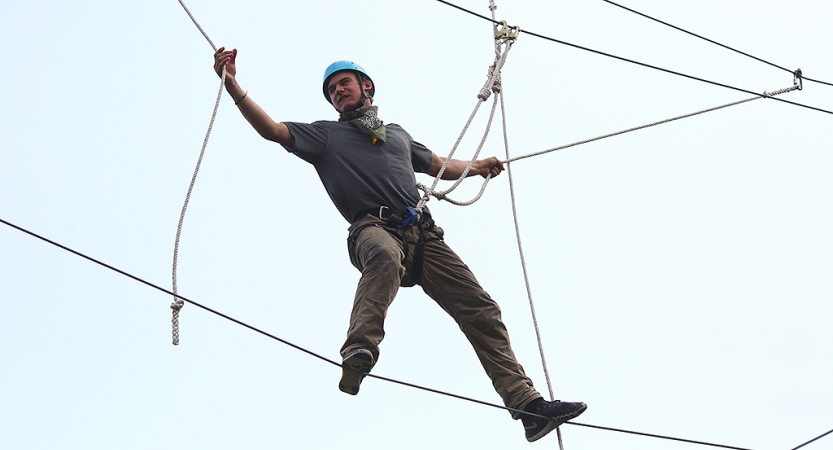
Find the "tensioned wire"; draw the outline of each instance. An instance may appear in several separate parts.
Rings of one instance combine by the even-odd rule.
[[[794,71],[750,54],[736,49],[700,35],[689,31],[682,28],[661,20],[648,15],[610,0],[601,0],[603,1],[643,17],[667,26],[721,47],[756,60],[771,66],[791,73],[796,73]],[[833,86],[833,83],[814,79],[802,75],[802,79],[809,81],[829,86]]]
[[[698,81],[754,95],[758,95],[756,92],[713,81],[648,64],[585,47],[529,31],[521,29],[520,32],[546,40],[593,53],[630,63]],[[492,19],[459,6],[445,0],[435,0],[441,3],[485,20],[495,23]],[[775,100],[789,104],[833,115],[832,111],[779,98],[774,98]]]
[[[168,295],[174,296],[173,292],[148,281],[61,244],[0,218],[1,223],[56,247],[94,263]],[[340,364],[319,354],[244,322],[181,295],[176,295],[178,299],[253,331],[335,366],[342,367]],[[680,438],[656,434],[569,421],[564,424],[654,438],[733,450],[753,450],[748,448],[711,443],[703,441]],[[367,377],[381,380],[420,390],[512,412],[544,418],[535,414],[510,408],[504,406],[402,381],[368,373]],[[802,446],[819,439],[833,432],[831,431],[804,444]],[[799,446],[792,450],[798,450]]]

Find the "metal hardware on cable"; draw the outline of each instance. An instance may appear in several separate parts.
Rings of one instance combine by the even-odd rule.
[[[802,90],[803,88],[803,81],[802,72],[800,68],[799,68],[793,73],[794,75],[794,80],[793,84],[795,85],[798,84],[799,86],[798,90]]]
[[[516,26],[509,26],[506,21],[502,21],[500,26],[495,28],[494,35],[495,33],[495,39],[502,42],[509,40],[516,40],[521,32],[520,28]]]

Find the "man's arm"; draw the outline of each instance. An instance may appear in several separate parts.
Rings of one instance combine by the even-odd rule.
[[[285,124],[276,122],[255,102],[245,92],[236,82],[236,61],[237,49],[226,51],[224,47],[220,47],[214,55],[214,69],[220,76],[224,66],[226,71],[225,87],[244,117],[263,138],[273,141],[291,148],[294,144],[294,138]]]
[[[485,177],[491,174],[492,178],[498,175],[504,170],[503,162],[494,157],[484,159],[476,160],[469,172],[467,176],[479,175]],[[451,159],[441,177],[444,180],[455,180],[460,177],[469,163],[469,161]],[[424,172],[431,176],[436,176],[447,158],[439,156],[432,152],[432,159],[430,167]]]

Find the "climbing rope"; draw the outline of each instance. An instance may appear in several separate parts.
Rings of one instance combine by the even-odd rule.
[[[499,26],[495,24],[494,29],[496,43],[495,54],[495,61],[488,71],[487,79],[477,96],[478,100],[474,109],[459,136],[437,174],[431,186],[417,185],[425,192],[415,208],[420,213],[432,195],[437,198],[445,198],[451,192],[459,186],[461,182],[465,179],[483,147],[488,136],[498,101],[496,95],[484,134],[473,156],[464,170],[451,187],[443,191],[436,191],[436,187],[472,122],[482,104],[490,97],[492,92],[496,93],[500,92],[500,73],[510,50],[516,39],[520,30],[516,27],[510,27],[503,21]],[[470,205],[479,199],[480,194],[474,199],[468,202],[455,202],[460,205]],[[481,190],[481,195],[491,177],[489,174],[486,178],[484,186]]]
[[[172,269],[172,291],[174,299],[170,307],[172,311],[172,341],[173,345],[179,345],[179,314],[185,302],[178,296],[177,271],[179,247],[182,229],[186,212],[195,183],[198,175],[208,142],[217,114],[222,94],[226,76],[225,68],[223,68],[220,86],[214,106],[211,118],[187,192],[181,211],[177,228],[174,247]],[[182,0],[178,0],[185,11],[211,46],[216,53],[217,48],[200,25]]]
[[[757,96],[707,109],[655,122],[648,124],[619,131],[557,147],[508,159],[503,163],[508,163],[572,147],[596,141],[610,137],[616,136],[643,129],[698,115],[763,98],[770,98],[785,93],[802,89],[801,84],[796,84],[786,88],[770,92],[764,92]]]
[[[467,175],[479,155],[491,129],[496,107],[500,102],[504,143],[507,160],[509,159],[509,151],[506,114],[502,87],[501,72],[509,52],[520,32],[520,28],[509,26],[506,21],[500,22],[495,21],[495,11],[497,7],[493,0],[490,0],[489,8],[493,18],[493,31],[495,42],[495,63],[489,68],[487,80],[478,95],[478,102],[430,187],[418,183],[417,187],[425,193],[416,207],[417,211],[422,211],[426,202],[433,196],[441,200],[446,200],[456,205],[465,206],[472,204],[480,199],[491,177],[490,173],[486,176],[484,182],[475,198],[467,202],[459,202],[446,197],[449,193],[456,189]],[[473,156],[462,173],[449,189],[442,191],[436,191],[436,187],[482,103],[490,97],[491,93],[495,94],[493,105],[484,134]],[[541,334],[536,315],[522,244],[518,219],[511,165],[507,164],[514,222],[526,289],[536,335],[538,347],[547,384],[550,400],[554,400],[553,388],[546,361]],[[562,434],[560,428],[556,428],[560,450],[564,450]]]
[[[545,379],[547,384],[550,401],[555,401],[552,383],[547,364],[540,330],[535,309],[529,277],[524,254],[520,230],[511,164],[507,164],[506,168],[509,181],[511,204],[516,237],[525,285],[538,347]],[[507,42],[514,42],[520,32],[520,28],[515,28],[513,32],[503,21],[500,29],[496,22],[495,11],[498,7],[490,0],[490,10],[492,15],[495,38],[495,47],[496,55],[500,54],[500,46]],[[495,92],[496,96],[500,101],[504,147],[507,161],[510,157],[506,111],[504,99],[504,92],[499,72],[497,72],[495,84],[499,87]],[[556,427],[556,432],[558,440],[559,449],[564,450],[563,438],[560,427]],[[488,177],[484,182],[478,199],[487,185]]]
[[[517,161],[589,143],[639,130],[648,128],[682,119],[687,118],[760,99],[763,98],[773,98],[778,95],[794,91],[803,89],[800,76],[798,77],[793,86],[769,92],[767,91],[753,97],[694,112],[639,126],[626,129],[552,148],[506,159],[502,163],[507,164]],[[480,199],[489,179],[487,178],[484,182],[479,193],[475,199],[467,202],[461,202],[447,197],[447,193],[439,192],[433,192],[429,193],[436,198],[460,206],[468,206]],[[418,187],[426,192],[429,189],[420,184]]]

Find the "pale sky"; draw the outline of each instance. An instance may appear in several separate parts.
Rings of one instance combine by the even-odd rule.
[[[531,286],[556,399],[589,403],[578,422],[754,449],[788,450],[833,428],[833,303],[833,237],[833,115],[770,100],[758,101],[513,163],[519,220]],[[532,445],[524,441],[522,425],[500,410],[368,378],[355,398],[337,390],[340,369],[188,304],[181,313],[181,345],[171,346],[169,296],[0,224],[0,449],[362,449],[559,448],[555,433]],[[219,89],[210,46],[175,0],[132,1],[0,1],[0,39],[5,49],[0,119],[0,217],[168,289],[177,220]],[[311,166],[255,134],[224,93],[183,229],[178,272],[180,294],[331,359],[338,359],[359,274],[346,256],[347,224],[332,206]],[[238,82],[277,121],[311,121],[338,117],[320,93],[323,71],[333,60],[350,59],[364,66],[376,83],[380,118],[398,124],[441,156],[447,155],[473,108],[494,57],[491,24],[435,1],[190,1],[186,3],[216,45],[239,49]],[[745,94],[600,56],[523,34],[510,52],[503,74],[509,146],[513,157],[751,97]],[[498,0],[497,18],[538,34],[755,92],[791,87],[793,75],[599,1]],[[629,0],[627,6],[815,79],[833,82],[829,1]],[[448,241],[501,306],[516,354],[540,391],[548,397],[518,255],[506,173],[491,182],[480,202],[464,208],[433,200],[428,204]],[[403,289],[389,310],[382,353],[373,373],[493,403],[501,403],[465,338],[450,318],[418,289]],[[694,449],[703,447],[564,424],[565,449]],[[807,82],[803,90],[782,95],[784,99],[833,111],[833,87]],[[456,156],[469,158],[482,134],[489,105],[485,105]],[[505,157],[500,122],[496,121],[482,155]],[[456,0],[461,7],[489,16],[488,0]],[[471,178],[456,193],[461,200],[474,195],[481,182]],[[833,450],[833,435],[805,447]]]

